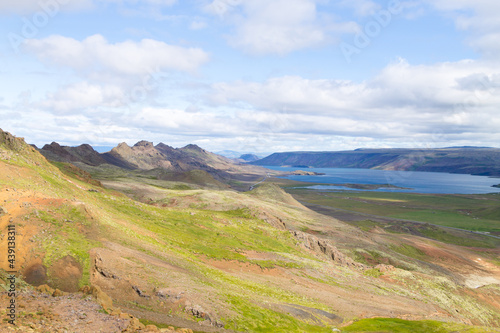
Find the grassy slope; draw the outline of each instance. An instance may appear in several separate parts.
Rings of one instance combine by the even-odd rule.
[[[374,318],[376,319],[366,319],[358,321],[342,329],[342,332],[375,332],[382,333],[380,332],[399,333],[415,333],[420,332],[425,333],[467,332],[472,333],[494,332],[494,330],[490,330],[486,328],[473,328],[462,325],[450,324],[434,321],[419,321],[419,322],[396,319]]]

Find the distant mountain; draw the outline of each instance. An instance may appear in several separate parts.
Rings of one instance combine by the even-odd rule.
[[[229,158],[233,159],[237,159],[238,157],[242,155],[242,153],[240,152],[235,151],[231,150],[224,150],[215,152],[216,154]]]
[[[260,159],[257,155],[251,154],[244,154],[240,156],[239,159],[244,161],[247,162],[252,162],[256,161]]]
[[[53,142],[49,145],[46,145],[40,150],[45,157],[51,160],[62,162],[81,162],[89,165],[96,166],[106,163],[106,159],[102,156],[89,145],[87,144],[83,144],[77,147],[70,147],[62,146],[55,142]]]
[[[494,176],[500,176],[500,149],[496,148],[468,147],[459,147],[457,148],[425,149],[359,149],[352,151],[324,152],[293,152],[275,153],[267,157],[251,163],[263,166],[305,166],[321,168],[359,168],[391,170],[442,172]]]
[[[158,168],[174,169],[174,166],[167,156],[155,148],[152,142],[145,141],[141,141],[130,147],[125,143],[121,143],[116,147],[114,148],[108,153],[103,154],[109,163],[127,168],[146,170]]]
[[[245,159],[241,157],[246,156],[254,156],[258,159],[262,158],[263,156],[267,156],[271,154],[269,153],[264,153],[244,152],[239,152],[231,150],[224,150],[222,151],[215,152],[215,153],[234,160],[245,160]]]

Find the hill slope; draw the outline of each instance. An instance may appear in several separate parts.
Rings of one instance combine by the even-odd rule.
[[[360,149],[353,151],[327,152],[296,152],[276,153],[257,161],[251,163],[255,165],[284,166],[307,166],[319,168],[361,168],[391,170],[441,172],[496,176],[500,176],[500,149],[494,148],[473,148],[417,149]]]

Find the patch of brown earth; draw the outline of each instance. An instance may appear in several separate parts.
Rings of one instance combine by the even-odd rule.
[[[52,286],[66,292],[74,292],[78,291],[79,287],[79,282],[82,276],[83,271],[81,266],[79,262],[75,260],[72,256],[68,255],[53,263],[53,265],[49,268]]]
[[[23,217],[31,212],[36,206],[37,199],[32,192],[22,191],[11,188],[2,188],[0,191],[0,205],[6,209],[7,213],[0,217],[0,230],[2,235],[7,235],[8,225],[15,225],[16,236],[15,239],[16,246],[15,250],[16,262],[16,270],[25,264],[27,257],[34,245],[34,244],[28,241],[39,232],[39,228],[26,222]],[[0,256],[0,268],[10,271],[6,256]],[[6,251],[8,243],[8,237],[0,236],[0,247],[2,251]]]
[[[39,286],[47,283],[47,269],[43,264],[41,258],[37,258],[31,262],[23,272],[23,277],[26,282],[34,286]]]
[[[245,262],[240,262],[236,260],[216,260],[210,259],[206,262],[215,268],[231,273],[236,273],[237,276],[238,273],[249,274],[261,275],[279,277],[284,277],[286,274],[285,270],[281,268],[264,268],[256,264]]]

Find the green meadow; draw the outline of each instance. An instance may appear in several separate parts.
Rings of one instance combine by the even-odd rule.
[[[335,208],[369,215],[427,223],[448,227],[480,232],[486,232],[500,236],[500,195],[495,194],[475,195],[443,195],[415,194],[384,192],[359,192],[353,191],[327,192],[297,188],[284,188],[301,202]]]

